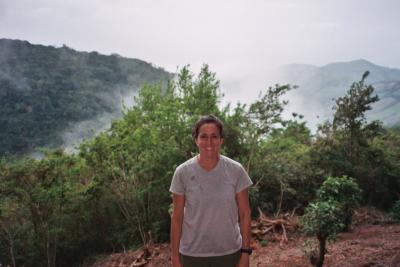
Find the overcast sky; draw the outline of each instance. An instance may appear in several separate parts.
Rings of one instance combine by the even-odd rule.
[[[196,0],[0,0],[0,38],[6,38],[27,40],[31,43],[60,46],[64,44],[80,51],[96,51],[106,54],[117,53],[123,56],[145,60],[173,72],[189,63],[196,72],[203,63],[209,64],[211,69],[216,72],[228,100],[232,101],[256,97],[259,90],[273,84],[273,78],[267,76],[268,71],[282,64],[299,63],[322,65],[338,61],[347,61],[363,58],[379,65],[400,68],[400,1],[392,0]]]

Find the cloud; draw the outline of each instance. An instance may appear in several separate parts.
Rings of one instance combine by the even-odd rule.
[[[117,53],[123,56],[142,59],[172,71],[189,63],[196,68],[204,63],[208,64],[230,91],[238,95],[257,96],[259,90],[273,84],[273,77],[268,75],[268,71],[282,64],[299,63],[321,65],[336,61],[346,61],[358,58],[364,58],[378,64],[393,67],[400,67],[400,36],[396,34],[400,19],[397,13],[400,8],[400,2],[392,0],[355,0],[351,1],[339,0],[300,0],[206,0],[202,1],[188,0],[89,0],[85,1],[73,0],[66,1],[56,0],[2,0],[0,4],[1,15],[0,36],[26,40],[35,43],[61,46],[65,44],[78,50],[95,51],[106,54]],[[232,100],[236,96],[229,96]]]

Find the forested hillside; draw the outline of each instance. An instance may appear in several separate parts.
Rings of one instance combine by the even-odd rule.
[[[78,52],[66,46],[56,48],[51,46],[33,45],[25,41],[0,39],[0,155],[11,154],[22,154],[33,150],[38,147],[57,147],[63,144],[62,133],[68,128],[81,121],[92,119],[105,114],[111,119],[121,117],[122,101],[126,95],[132,95],[141,86],[145,83],[152,83],[165,82],[172,77],[170,73],[137,59],[129,59],[116,55],[107,56],[94,52]],[[92,129],[86,129],[87,133]]]
[[[301,215],[305,210],[309,219],[306,225],[309,232],[316,233],[320,231],[343,230],[343,220],[348,218],[355,199],[363,205],[370,205],[387,210],[394,206],[394,214],[400,218],[399,192],[400,188],[400,133],[384,128],[379,121],[367,122],[365,112],[371,109],[372,104],[380,102],[371,85],[367,83],[368,72],[358,78],[333,105],[334,114],[313,136],[301,116],[294,114],[290,120],[281,116],[288,104],[280,98],[292,90],[290,85],[277,85],[264,90],[258,99],[249,105],[219,106],[222,98],[216,74],[204,66],[196,77],[187,67],[182,69],[175,80],[164,89],[159,85],[144,85],[136,98],[136,105],[126,110],[122,119],[117,121],[106,131],[80,145],[78,154],[66,154],[61,150],[51,151],[41,160],[27,158],[18,160],[0,159],[0,258],[3,264],[13,266],[88,266],[101,254],[128,250],[150,242],[164,242],[169,240],[171,198],[168,190],[175,167],[198,152],[191,136],[191,127],[200,115],[212,113],[220,117],[225,125],[223,154],[241,162],[248,171],[255,185],[250,188],[251,209],[256,217],[258,208],[269,214],[295,210]],[[357,198],[348,188],[357,190]]]

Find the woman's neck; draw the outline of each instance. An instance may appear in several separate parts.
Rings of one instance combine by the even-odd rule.
[[[215,157],[210,158],[203,156],[202,156],[199,154],[197,159],[200,166],[204,169],[208,171],[209,171],[216,167],[219,161],[220,156],[219,155]]]

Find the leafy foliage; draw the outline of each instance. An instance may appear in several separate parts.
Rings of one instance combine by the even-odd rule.
[[[342,230],[344,226],[343,219],[344,215],[340,207],[339,203],[329,200],[331,201],[317,201],[309,205],[306,210],[306,213],[302,216],[301,221],[302,230],[306,233],[310,235],[316,235],[319,243],[319,254],[318,259],[310,259],[312,264],[318,267],[322,267],[323,265],[326,248],[326,241],[328,237],[335,238],[338,232]]]
[[[299,123],[295,121],[286,122],[286,127],[272,131],[271,135],[259,145],[252,169],[251,170],[252,177],[257,177],[256,184],[252,190],[256,190],[257,194],[253,193],[251,196],[253,197],[252,202],[255,208],[258,206],[265,210],[271,212],[291,209],[305,206],[314,195],[317,188],[320,183],[319,173],[318,169],[311,168],[310,147],[312,141],[310,131],[305,127],[305,123]]]
[[[317,191],[317,198],[314,202],[310,203],[301,219],[302,230],[306,233],[312,235],[316,235],[319,242],[319,256],[315,264],[317,266],[322,266],[324,259],[326,243],[327,238],[335,238],[339,232],[349,227],[353,213],[358,204],[361,195],[361,191],[355,181],[351,178],[345,176],[341,177],[328,177]]]
[[[319,237],[326,238],[329,236],[333,238],[344,228],[343,216],[343,212],[341,211],[339,203],[332,200],[326,201],[319,201],[311,203],[306,209],[306,211],[302,218],[301,225],[304,232],[310,235],[316,235]]]
[[[80,184],[80,179],[79,175],[83,175],[85,170],[81,166],[80,158],[64,155],[60,150],[47,154],[46,158],[40,161],[28,159],[14,163],[3,163],[1,167],[1,211],[0,222],[3,233],[7,234],[7,246],[12,249],[11,257],[18,265],[41,266],[56,266],[56,254],[58,259],[67,263],[71,261],[69,257],[73,255],[68,253],[71,249],[68,245],[83,245],[90,234],[89,229],[82,229],[81,212]],[[20,228],[11,222],[19,222]],[[82,232],[86,235],[79,236]],[[82,253],[76,252],[77,256]]]
[[[346,95],[337,99],[334,108],[335,112],[333,122],[333,127],[335,131],[339,131],[342,136],[346,158],[353,164],[361,159],[357,156],[357,152],[363,144],[367,132],[371,127],[373,131],[380,126],[373,122],[366,126],[365,112],[371,109],[371,104],[379,100],[378,95],[372,96],[374,89],[371,85],[365,85],[365,79],[368,77],[369,73],[368,71],[363,74],[361,81],[352,84]]]
[[[328,177],[317,191],[317,199],[307,207],[302,223],[304,231],[309,234],[315,234],[328,237],[329,236],[335,236],[340,231],[347,227],[348,220],[348,216],[352,216],[355,209],[358,207],[361,196],[361,191],[354,179],[346,176],[340,177]]]
[[[344,226],[347,230],[351,225],[351,221],[354,210],[359,206],[361,199],[361,190],[355,180],[351,178],[346,176],[340,177],[329,177],[323,182],[322,186],[318,189],[317,194],[317,199],[320,201],[337,201],[340,205],[340,207],[344,213]]]

